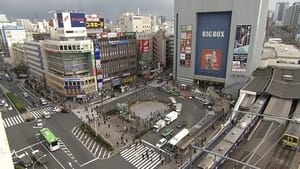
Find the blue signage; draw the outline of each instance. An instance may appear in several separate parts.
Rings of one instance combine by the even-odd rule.
[[[86,27],[85,18],[85,14],[83,13],[70,13],[71,23],[71,27]]]
[[[231,16],[231,12],[218,12],[214,13],[197,13],[197,38],[196,51],[195,70],[195,74],[200,75],[216,77],[221,78],[225,78],[226,74],[226,69],[228,49],[229,40],[230,34]]]
[[[111,41],[108,41],[108,43],[112,45],[123,44],[128,44],[129,42],[129,40],[115,40]]]
[[[64,27],[64,22],[63,24],[64,21],[63,20],[62,13],[57,13],[57,17],[58,27],[60,27],[60,28]]]

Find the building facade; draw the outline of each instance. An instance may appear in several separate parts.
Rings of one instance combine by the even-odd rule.
[[[119,32],[117,33],[101,33],[98,41],[100,49],[100,61],[98,64],[96,61],[96,68],[99,64],[99,70],[103,76],[103,90],[119,89],[123,86],[134,85],[136,81],[137,67],[136,33],[134,32]]]
[[[251,76],[252,71],[258,67],[261,56],[264,38],[268,7],[268,0],[257,0],[251,1],[245,0],[235,1],[227,0],[223,1],[213,0],[193,0],[188,2],[175,0],[175,43],[173,72],[174,78],[181,84],[185,84],[196,85],[200,87],[213,83],[223,86],[224,92],[231,93],[236,93],[247,81]]]
[[[285,26],[292,25],[290,26],[295,26],[300,24],[300,16],[299,18],[300,10],[300,4],[299,2],[295,2],[294,4],[293,2],[293,5],[287,8],[284,16],[283,25]]]
[[[6,56],[14,57],[11,55],[12,45],[15,44],[23,44],[26,37],[26,34],[23,26],[19,26],[15,24],[11,23],[6,23],[8,24],[2,23],[0,23],[0,37],[1,35],[0,41],[1,47],[6,54]]]
[[[45,72],[46,85],[61,95],[74,98],[83,98],[92,95],[98,91],[96,80],[95,61],[93,44],[92,40],[87,39],[87,35],[85,18],[85,14],[81,12],[59,12],[55,14],[55,22],[53,22],[53,27],[50,38],[41,42],[42,53]]]
[[[274,16],[273,20],[274,19],[276,25],[282,25],[283,22],[286,9],[289,7],[289,3],[287,2],[277,2],[275,6]]]
[[[30,77],[31,77],[40,82],[45,82],[45,72],[44,63],[41,51],[42,51],[40,42],[39,41],[35,41],[25,40],[24,43],[24,49],[25,53],[26,63],[28,65],[29,73]]]
[[[149,16],[143,16],[135,15],[132,13],[124,13],[123,16],[120,17],[119,22],[120,28],[122,33],[123,32],[141,32],[148,33],[152,32],[151,17]]]
[[[172,65],[173,56],[174,50],[174,36],[166,33],[166,31],[162,30],[160,30],[156,32],[153,37],[153,58],[155,62],[159,63],[161,67],[168,67]]]

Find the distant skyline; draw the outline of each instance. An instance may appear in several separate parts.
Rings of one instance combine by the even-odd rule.
[[[270,0],[269,7],[269,9],[275,10],[275,4],[278,2],[289,2],[291,6],[292,4],[292,3],[296,2],[300,2],[300,0]]]
[[[38,18],[38,20],[47,19],[53,17],[53,13],[48,13],[48,11],[59,10],[80,10],[85,11],[86,14],[99,14],[103,17],[115,21],[125,12],[130,12],[137,13],[137,9],[139,8],[140,14],[146,15],[167,16],[168,19],[175,14],[173,14],[174,6],[174,0],[41,0],[1,0],[0,7],[0,13],[6,14],[7,18],[17,18],[21,19],[25,18],[30,19],[34,19]]]

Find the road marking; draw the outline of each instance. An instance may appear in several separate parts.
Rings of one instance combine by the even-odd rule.
[[[58,164],[64,169],[65,169],[64,166],[59,162],[61,161],[58,161],[54,155],[49,151],[47,147],[46,148],[44,144],[41,145],[46,149],[46,150]]]
[[[84,145],[87,146],[87,145],[91,138],[89,137],[88,136],[87,140]]]
[[[100,151],[97,158],[101,158],[100,157],[103,147],[101,147]]]
[[[18,123],[19,125],[19,122],[17,118],[15,117],[17,116],[13,116],[13,118],[17,125]]]
[[[79,166],[82,167],[94,161],[99,160],[96,158],[94,159],[93,159]]]
[[[96,154],[99,148],[99,144],[98,143],[96,150],[94,152],[95,157],[96,155]]]
[[[4,128],[6,128],[7,127],[5,121],[6,120],[3,120]]]
[[[105,150],[103,154],[102,158],[104,158],[106,153],[106,149],[103,150]]]
[[[90,149],[90,147],[92,144],[93,142],[94,144],[94,140],[92,138],[89,145],[87,148],[88,149]]]
[[[91,149],[92,150],[93,150],[96,144],[96,141],[94,141],[94,143]]]

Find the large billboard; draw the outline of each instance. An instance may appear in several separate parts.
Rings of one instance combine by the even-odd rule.
[[[247,61],[248,55],[248,50],[250,42],[251,25],[237,25],[236,28],[236,34],[235,38],[233,54],[232,67],[232,71],[239,72],[245,72],[246,70]]]
[[[226,67],[228,50],[228,46],[230,34],[231,12],[214,12],[209,13],[197,13],[197,37],[195,67],[195,74],[197,75],[210,76],[220,78],[225,78],[226,74]]]
[[[149,51],[149,40],[139,40],[139,49],[140,53],[148,53]]]
[[[192,40],[192,25],[181,25],[180,43],[180,66],[187,67],[191,67],[191,62]]]
[[[95,64],[96,73],[97,85],[98,91],[102,90],[103,84],[103,77],[101,61],[101,51],[99,39],[94,39],[93,44],[94,42],[94,48]]]
[[[87,29],[98,28],[102,28],[103,30],[104,26],[104,18],[93,18],[93,20],[90,20],[91,18],[88,20],[87,18],[86,23],[86,27]]]
[[[70,17],[71,21],[70,19],[71,23],[71,27],[84,27],[86,26],[85,21],[85,14],[83,13],[70,13]]]
[[[62,13],[57,13],[57,18],[58,26],[59,28],[63,28],[64,27],[64,23]]]

